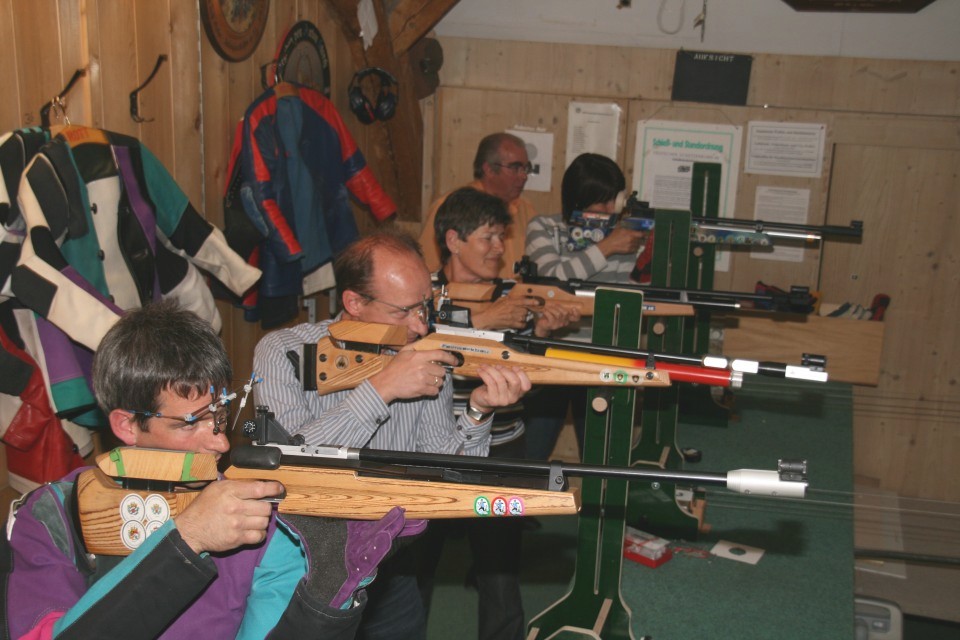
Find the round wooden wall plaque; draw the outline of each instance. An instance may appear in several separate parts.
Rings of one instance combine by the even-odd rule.
[[[269,7],[269,0],[201,0],[200,5],[202,22],[206,33],[213,47],[221,57],[229,61],[237,62],[248,58],[256,48],[265,30]]]

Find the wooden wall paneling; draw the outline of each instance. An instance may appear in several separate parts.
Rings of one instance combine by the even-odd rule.
[[[83,5],[82,12],[86,29],[86,41],[84,49],[88,59],[87,86],[90,104],[89,121],[85,123],[94,128],[104,128],[103,121],[103,92],[101,66],[102,58],[99,13],[99,0],[86,0]]]
[[[78,69],[85,69],[86,75],[77,82],[69,94],[72,104],[69,109],[70,117],[79,124],[88,124],[91,118],[90,103],[90,84],[92,80],[87,49],[86,15],[82,10],[82,0],[59,0],[57,4],[60,42],[60,54],[63,66],[62,71],[65,78],[64,85]]]
[[[135,3],[119,2],[98,2],[96,19],[98,23],[100,54],[100,61],[102,128],[137,137],[139,133],[139,129],[129,116],[129,92],[139,84],[136,21],[137,12]]]
[[[200,38],[201,94],[202,150],[203,200],[196,203],[207,220],[222,229],[224,225],[222,199],[227,177],[227,168],[236,122],[240,118],[231,107],[232,74],[228,68],[230,65],[217,54],[207,39],[205,33],[201,33]]]
[[[439,39],[444,51],[444,64],[440,71],[442,84],[447,87],[454,86],[540,93],[555,93],[614,98],[668,100],[671,94],[675,51],[614,47],[444,37]]]
[[[832,136],[834,144],[872,145],[898,147],[933,149],[960,149],[960,120],[956,117],[941,118],[875,114],[834,114]]]
[[[444,65],[440,72],[443,85],[537,92],[551,92],[652,100],[670,100],[676,50],[666,50],[445,37],[440,39],[444,49]],[[748,99],[750,105],[876,113],[898,113],[920,115],[960,115],[960,62],[946,62],[758,54],[754,56]]]
[[[956,333],[957,293],[960,288],[960,273],[953,248],[960,242],[960,148],[949,150],[873,146],[867,141],[861,145],[837,145],[831,209],[863,212],[866,229],[862,245],[829,245],[824,252],[824,278],[845,299],[867,304],[875,293],[886,293],[893,298],[884,320],[887,332],[878,389],[856,389],[855,438],[855,463],[858,474],[878,479],[882,488],[894,489],[907,496],[947,499],[960,497],[960,479],[945,471],[960,452],[955,388],[960,377],[960,336]]]
[[[203,160],[204,150],[204,141],[202,137],[201,87],[200,83],[201,63],[198,41],[202,38],[196,2],[182,0],[169,0],[168,32],[169,50],[165,52],[169,57],[152,83],[162,82],[165,98],[161,108],[172,113],[172,128],[169,133],[174,154],[170,168],[178,183],[196,208],[203,210],[205,193]],[[156,55],[149,55],[147,59],[150,73],[156,61]],[[151,128],[156,123],[145,123],[142,128]],[[146,117],[156,117],[147,110]]]
[[[960,63],[948,62],[777,55],[754,55],[748,99],[749,104],[832,109],[853,112],[953,116],[960,115]]]
[[[135,51],[131,52],[136,62],[136,74],[129,85],[121,87],[125,111],[124,116],[117,112],[117,117],[129,122],[134,128],[135,134],[153,153],[178,182],[177,164],[181,157],[174,145],[173,129],[174,125],[174,111],[173,84],[177,87],[177,101],[189,98],[190,90],[188,86],[191,77],[178,77],[182,62],[173,55],[172,46],[173,38],[170,11],[171,7],[168,1],[136,0],[135,5]],[[139,111],[141,116],[149,121],[137,123],[130,116],[129,94],[146,80],[153,69],[159,55],[167,55],[167,61],[162,63],[155,77],[139,92]],[[193,167],[194,174],[198,176],[200,168],[197,162]],[[183,163],[188,166],[191,162],[186,158],[182,158]],[[196,81],[196,71],[192,77]]]
[[[19,86],[18,42],[18,35],[15,27],[13,5],[13,0],[0,0],[0,59],[4,60],[6,64],[0,65],[0,86],[4,86],[7,93],[7,99],[0,101],[0,130],[4,133],[20,127],[22,123],[21,113],[24,109],[21,105],[21,91]]]
[[[21,120],[23,126],[40,125],[39,109],[62,89],[74,71],[65,72],[63,65],[58,35],[59,29],[59,14],[57,5],[53,3],[36,3],[14,2],[13,7],[13,22],[18,51],[13,61],[16,65],[16,74],[19,79]],[[67,98],[67,113],[72,116],[74,109]],[[75,91],[80,90],[76,95],[82,94],[82,87],[77,87]],[[77,98],[72,92],[70,98]]]

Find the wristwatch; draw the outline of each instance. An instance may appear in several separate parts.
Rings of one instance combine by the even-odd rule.
[[[466,413],[467,416],[477,422],[482,422],[486,420],[493,415],[494,411],[482,412],[478,410],[468,403]]]

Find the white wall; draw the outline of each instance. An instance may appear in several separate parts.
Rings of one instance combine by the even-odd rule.
[[[694,20],[702,10],[706,0],[632,0],[632,8],[616,9],[617,0],[461,0],[438,25],[436,30],[439,35],[511,40],[537,41],[669,49],[673,48],[744,53],[763,53],[927,60],[960,61],[960,0],[938,0],[916,14],[823,13],[796,12],[782,0],[707,0],[706,26],[703,43],[699,27],[693,28]],[[658,25],[658,14],[665,31],[673,31],[682,25],[675,35],[665,34]]]

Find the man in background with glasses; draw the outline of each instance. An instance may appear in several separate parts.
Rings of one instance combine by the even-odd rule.
[[[405,326],[408,345],[428,333],[429,309],[433,294],[431,278],[415,240],[403,234],[384,231],[364,236],[349,246],[335,261],[334,268],[343,310],[336,318],[315,324],[307,323],[269,333],[256,346],[253,371],[264,379],[254,390],[256,405],[267,405],[288,433],[303,435],[307,445],[333,445],[405,451],[486,456],[489,452],[491,419],[496,408],[514,405],[530,388],[530,381],[522,371],[506,366],[480,367],[479,374],[483,383],[471,392],[465,414],[454,418],[452,383],[445,367],[456,365],[456,358],[444,350],[401,350],[377,373],[350,390],[322,394],[315,391],[304,391],[298,373],[303,344],[313,344],[327,335],[329,325],[341,319]],[[358,637],[364,640],[416,640],[426,638],[425,614],[416,581],[414,556],[410,551],[402,550],[383,566],[377,581],[368,589],[370,599]]]
[[[125,558],[87,554],[77,524],[73,494],[78,469],[60,481],[43,486],[14,503],[6,533],[0,540],[0,637],[261,638],[321,637],[347,640],[355,636],[366,601],[365,586],[396,535],[405,535],[403,513],[396,510],[380,521],[348,524],[341,519],[278,517],[269,499],[283,492],[280,482],[219,480],[208,484],[187,508],[155,530]],[[106,333],[95,354],[93,372],[94,391],[115,436],[128,446],[210,454],[218,458],[229,450],[226,390],[232,379],[231,367],[220,338],[206,321],[166,300],[127,313]],[[368,558],[347,568],[344,556]]]
[[[529,175],[533,172],[524,141],[515,135],[502,132],[488,135],[481,140],[473,164],[474,181],[465,186],[496,196],[507,204],[513,222],[507,226],[504,241],[504,251],[499,278],[514,279],[514,266],[524,254],[525,244],[525,232],[528,222],[537,215],[533,206],[522,194]],[[420,241],[428,268],[434,273],[441,267],[440,250],[434,230],[434,221],[438,209],[449,194],[445,194],[432,204],[421,232]]]

